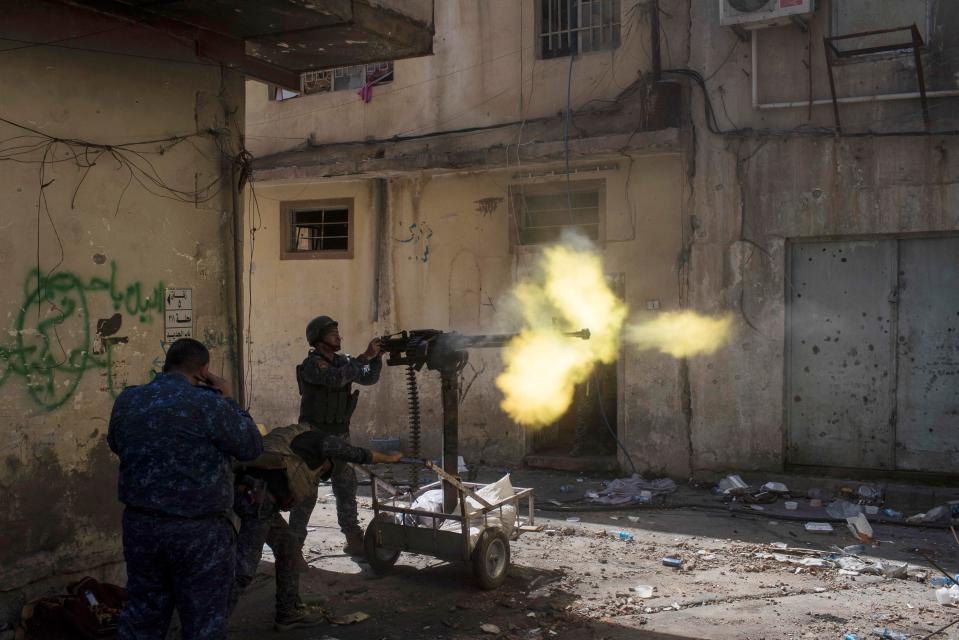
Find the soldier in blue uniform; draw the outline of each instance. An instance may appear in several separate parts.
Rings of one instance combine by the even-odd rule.
[[[108,431],[108,445],[120,458],[118,497],[125,506],[122,523],[124,556],[127,564],[129,601],[120,616],[117,637],[121,640],[164,640],[174,608],[178,611],[184,640],[225,638],[228,598],[234,576],[235,533],[228,517],[234,498],[232,459],[253,460],[263,452],[262,439],[252,418],[231,398],[227,382],[208,371],[209,351],[197,340],[179,339],[168,348],[163,372],[148,384],[124,389],[114,404]]]
[[[318,480],[329,478],[334,462],[366,464],[399,461],[401,454],[384,454],[353,446],[334,436],[325,435],[304,422],[272,430],[264,439],[264,453],[255,460],[238,465],[236,469],[236,495],[234,510],[241,520],[237,543],[235,586],[230,599],[230,611],[235,606],[238,596],[250,583],[255,576],[264,543],[269,545],[275,556],[276,608],[274,628],[279,631],[316,626],[326,621],[323,612],[311,611],[300,604],[298,563],[300,559],[302,540],[295,536],[280,514],[315,494]]]
[[[355,358],[340,353],[341,341],[337,322],[328,316],[320,316],[310,321],[306,329],[306,338],[312,348],[305,360],[295,369],[301,398],[299,422],[306,423],[323,434],[336,436],[348,442],[350,419],[358,401],[359,391],[351,389],[353,384],[372,385],[378,381],[382,367],[379,339],[374,339],[363,354]],[[342,461],[336,461],[330,478],[336,502],[338,523],[346,539],[345,553],[359,556],[363,555],[363,534],[358,522],[356,498],[356,479],[354,471]],[[305,501],[290,510],[290,525],[301,546],[306,536],[306,528],[317,498],[315,489]]]

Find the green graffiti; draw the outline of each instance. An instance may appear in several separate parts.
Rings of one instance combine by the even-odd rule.
[[[24,298],[15,321],[13,346],[0,346],[0,387],[14,376],[22,380],[28,394],[44,410],[55,410],[71,398],[87,371],[98,370],[105,372],[107,390],[115,397],[118,392],[114,381],[113,352],[116,345],[125,342],[126,338],[99,338],[95,350],[87,300],[90,295],[109,295],[114,310],[138,317],[141,322],[151,322],[154,315],[163,311],[164,283],[158,284],[145,295],[143,285],[137,282],[124,287],[117,285],[117,265],[113,262],[109,279],[94,277],[86,281],[69,271],[45,275],[35,268],[28,274],[24,286]]]

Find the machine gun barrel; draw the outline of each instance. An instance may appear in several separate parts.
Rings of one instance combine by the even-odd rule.
[[[512,339],[516,338],[519,334],[499,334],[477,335],[466,335],[450,334],[456,348],[498,348],[505,347]],[[585,340],[590,339],[590,333],[589,329],[583,329],[579,331],[562,333],[565,337],[578,338]]]

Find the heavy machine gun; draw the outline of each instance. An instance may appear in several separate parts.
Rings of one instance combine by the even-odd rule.
[[[502,348],[520,334],[467,335],[431,329],[420,329],[401,332],[381,337],[381,350],[387,354],[386,365],[391,366],[406,366],[410,431],[409,451],[413,457],[420,457],[421,418],[416,373],[426,366],[427,370],[438,371],[441,377],[443,420],[443,471],[452,476],[456,476],[458,471],[458,413],[460,373],[468,361],[468,349],[479,348]],[[457,502],[457,492],[455,486],[444,482],[444,508],[449,514]],[[579,331],[564,333],[568,337],[587,340],[591,337],[588,328]],[[418,488],[418,472],[414,465],[411,480],[413,492]]]

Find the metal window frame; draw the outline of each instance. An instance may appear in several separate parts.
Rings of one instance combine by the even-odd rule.
[[[924,43],[917,26],[913,24],[909,26],[863,32],[823,38],[826,64],[833,107],[835,124],[837,132],[842,133],[838,102],[835,85],[834,68],[838,61],[851,60],[867,56],[892,52],[911,51],[913,55],[924,123],[927,130],[931,124],[922,61],[922,53],[924,49]],[[890,45],[841,50],[834,44],[838,41],[863,38],[876,35],[909,31],[911,39],[909,43],[897,43]]]
[[[317,259],[352,259],[354,255],[355,229],[354,204],[354,198],[289,201],[281,201],[280,206],[280,260]],[[293,219],[296,212],[310,210],[325,210],[328,209],[347,209],[347,250],[296,250],[292,243],[294,226]]]
[[[539,195],[564,196],[567,192],[567,181],[558,181],[510,184],[508,188],[511,224],[509,236],[511,253],[521,250],[536,250],[553,243],[525,243],[520,240],[523,229],[522,212],[524,208],[523,198],[527,195]],[[595,241],[598,246],[604,246],[606,234],[606,179],[591,179],[589,180],[572,180],[569,184],[570,192],[594,191],[598,192],[597,217],[597,237]],[[575,229],[586,225],[568,224],[559,227]]]
[[[621,45],[622,16],[622,0],[619,0],[619,12],[612,10],[617,0],[537,0],[535,7],[536,40],[537,58],[542,59],[554,59],[594,52],[614,50]],[[558,13],[554,22],[553,7],[560,8],[561,3],[566,3],[567,13],[567,24],[565,29],[560,23],[561,17]],[[584,11],[584,4],[591,9],[597,2],[600,9],[600,21],[598,25],[592,22],[592,11]],[[544,5],[549,30],[544,32],[542,28],[544,15]],[[598,30],[602,44],[598,45],[594,42],[594,34]],[[570,27],[570,18],[576,15],[576,27]],[[565,48],[562,44],[564,36],[568,42]],[[585,40],[589,40],[589,47],[584,49]],[[584,18],[587,14],[589,22],[584,25]],[[575,46],[570,42],[575,34]],[[548,56],[547,51],[559,51]],[[619,37],[614,37],[615,31],[619,31]],[[552,39],[556,39],[555,46]]]
[[[922,0],[925,2],[924,29],[926,34],[923,38],[927,43],[932,41],[933,29],[934,4],[937,0]],[[840,3],[834,0],[831,4],[829,28],[830,34],[830,38],[845,35],[838,30],[842,27],[839,23],[839,17]],[[876,52],[859,57],[857,61],[875,61],[878,59],[907,55],[912,52],[907,48],[904,50],[896,50],[880,52]]]

